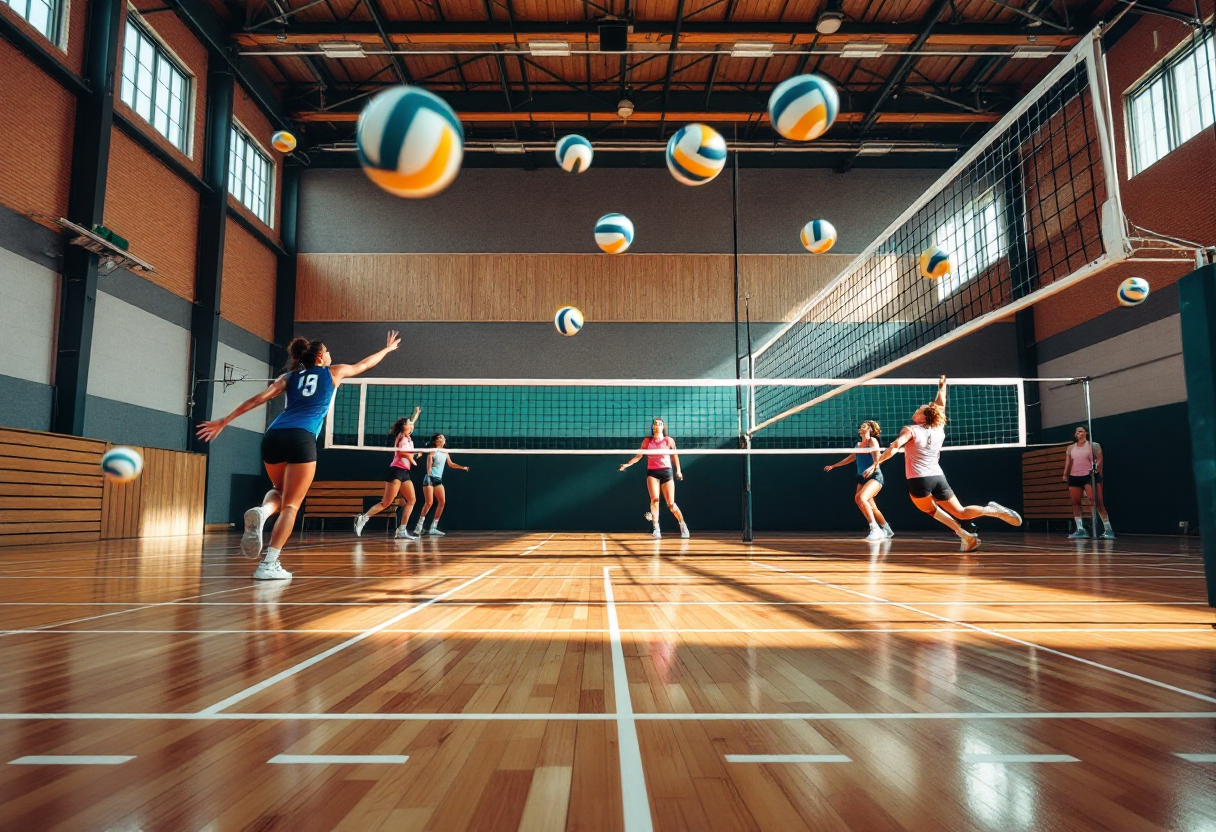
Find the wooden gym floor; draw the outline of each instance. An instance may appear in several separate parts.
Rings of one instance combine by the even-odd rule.
[[[951,538],[901,536],[888,545],[841,538],[766,538],[749,547],[722,536],[656,541],[640,535],[460,535],[399,544],[370,531],[361,541],[342,533],[304,535],[283,556],[293,581],[255,585],[231,538],[167,539],[0,550],[0,830],[160,831],[307,830],[484,832],[819,830],[1216,830],[1216,637],[1195,542],[1131,537],[1078,544],[1056,537],[991,534],[976,555],[960,556]]]

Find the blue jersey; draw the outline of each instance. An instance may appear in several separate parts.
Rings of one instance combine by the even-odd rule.
[[[287,402],[286,409],[274,419],[268,429],[305,429],[318,437],[336,389],[328,367],[301,368],[285,376]]]
[[[855,460],[858,475],[864,476],[866,472],[874,463],[872,452],[881,450],[878,448],[857,446],[855,449]]]

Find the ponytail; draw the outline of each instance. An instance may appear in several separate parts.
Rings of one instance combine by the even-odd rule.
[[[409,419],[403,418],[399,418],[392,426],[390,430],[390,437],[395,442],[398,437],[404,432],[404,428]]]
[[[325,347],[324,343],[320,341],[310,341],[306,338],[296,337],[289,342],[287,349],[289,360],[287,367],[288,372],[295,372],[303,368],[313,368],[320,362],[322,353]]]

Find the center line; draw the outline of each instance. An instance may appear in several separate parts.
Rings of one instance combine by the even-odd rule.
[[[470,586],[493,572],[493,568],[464,583],[381,623],[347,640],[235,694],[199,712],[200,715],[214,715],[265,690],[270,687],[383,630],[403,619]]]
[[[631,701],[619,625],[610,575],[610,567],[603,567],[607,617],[609,626],[617,720],[621,781],[625,832],[650,832],[653,828],[634,714]]]

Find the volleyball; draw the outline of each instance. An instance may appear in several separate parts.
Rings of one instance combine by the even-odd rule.
[[[103,473],[107,479],[113,482],[129,482],[139,477],[143,467],[143,459],[140,453],[133,448],[125,447],[116,447],[107,451],[102,457],[101,466]]]
[[[770,96],[768,108],[771,123],[776,131],[785,138],[797,141],[808,141],[818,138],[831,127],[839,111],[839,95],[833,84],[818,74],[806,74],[790,78],[777,85]]]
[[[631,246],[634,236],[634,227],[631,221],[623,215],[618,213],[611,213],[603,216],[597,221],[594,232],[595,240],[600,249],[609,254],[619,254],[624,252]]]
[[[1134,277],[1124,280],[1119,286],[1117,294],[1118,302],[1121,306],[1130,307],[1138,305],[1148,298],[1150,291],[1150,287],[1148,282],[1142,278]]]
[[[919,261],[919,271],[922,277],[934,280],[941,278],[952,271],[949,259],[949,255],[935,245],[931,245],[920,254]]]
[[[438,194],[450,185],[459,172],[463,155],[463,128],[453,109],[439,97],[419,87],[398,86],[379,93],[371,99],[360,115],[357,126],[356,143],[359,159],[367,176],[385,191],[399,197],[424,198]]]
[[[293,134],[287,131],[279,131],[274,133],[271,139],[271,143],[275,150],[284,153],[290,153],[297,147],[297,139]]]
[[[559,309],[556,314],[554,320],[555,327],[560,334],[567,337],[575,335],[581,330],[584,324],[584,319],[580,310],[572,306],[566,306]]]
[[[562,137],[557,143],[555,156],[559,165],[564,171],[577,174],[583,172],[591,165],[593,157],[593,149],[589,140],[577,134],[573,134]]]
[[[712,181],[724,168],[727,157],[726,142],[719,133],[706,125],[695,123],[680,128],[668,141],[665,155],[668,168],[675,179],[685,185],[698,186]]]
[[[825,220],[812,220],[803,227],[800,234],[802,245],[811,253],[824,253],[830,250],[836,242],[837,236],[836,230],[832,224]]]

